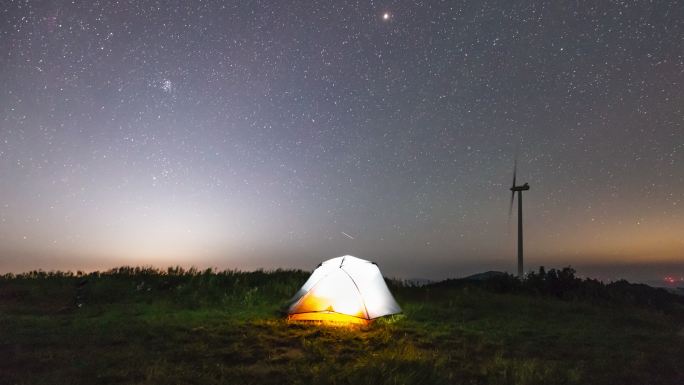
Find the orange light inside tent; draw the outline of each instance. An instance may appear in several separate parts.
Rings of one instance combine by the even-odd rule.
[[[325,312],[323,311],[338,313],[360,318],[365,318],[365,315],[363,305],[358,299],[358,297],[337,296],[333,299],[324,297],[321,297],[311,294],[303,298],[302,301],[298,307],[300,312]]]
[[[324,289],[314,289],[300,301],[297,307],[298,313],[289,315],[289,320],[302,321],[317,321],[325,323],[348,324],[366,324],[369,322],[366,317],[364,306],[359,297],[356,293],[349,293],[343,292],[329,293]]]

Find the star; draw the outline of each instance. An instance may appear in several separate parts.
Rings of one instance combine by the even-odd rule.
[[[462,274],[461,267],[505,269],[516,265],[514,239],[505,237],[513,157],[520,143],[519,178],[534,187],[525,198],[525,242],[546,265],[637,261],[682,261],[684,129],[681,118],[681,38],[669,28],[677,23],[675,1],[639,2],[639,12],[625,12],[621,4],[567,4],[567,12],[544,14],[545,4],[512,4],[506,0],[495,0],[458,7],[447,1],[370,2],[339,0],[332,9],[322,2],[272,1],[267,8],[257,3],[225,8],[221,2],[199,2],[192,10],[170,1],[164,8],[149,0],[137,0],[121,8],[102,2],[59,2],[60,6],[3,1],[3,13],[13,20],[0,34],[12,44],[3,45],[0,146],[0,176],[14,183],[0,183],[0,270],[77,266],[79,255],[88,255],[88,267],[105,268],[124,263],[171,265],[180,263],[237,267],[310,268],[317,258],[353,251],[377,259],[393,273],[436,278]],[[66,258],[24,260],[20,255],[39,255],[55,249]],[[642,185],[636,194],[620,193]],[[344,21],[331,27],[331,16]],[[649,24],[641,15],[663,22]]]
[[[173,84],[170,80],[166,79],[161,83],[161,89],[165,92],[171,92],[173,89]]]

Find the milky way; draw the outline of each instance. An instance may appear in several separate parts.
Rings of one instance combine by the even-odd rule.
[[[211,1],[182,2],[126,1],[9,1],[0,6],[0,271],[40,268],[101,269],[124,264],[216,266],[220,268],[313,268],[319,261],[348,253],[379,262],[390,275],[440,278],[488,269],[515,270],[514,228],[509,227],[508,206],[513,157],[518,153],[519,181],[531,183],[525,198],[526,253],[530,266],[684,263],[684,3],[676,1],[498,2]]]

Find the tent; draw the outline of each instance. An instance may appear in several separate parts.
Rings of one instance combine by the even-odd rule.
[[[333,258],[321,263],[314,271],[310,277],[292,299],[288,311],[288,318],[292,320],[315,321],[328,321],[346,323],[366,323],[376,318],[401,312],[401,309],[390,292],[378,267],[375,263],[347,255],[342,257]]]

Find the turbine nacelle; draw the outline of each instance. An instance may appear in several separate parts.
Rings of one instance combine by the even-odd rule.
[[[527,183],[522,184],[524,185],[518,186],[513,186],[509,189],[514,192],[519,191],[525,191],[530,189],[529,184]]]

